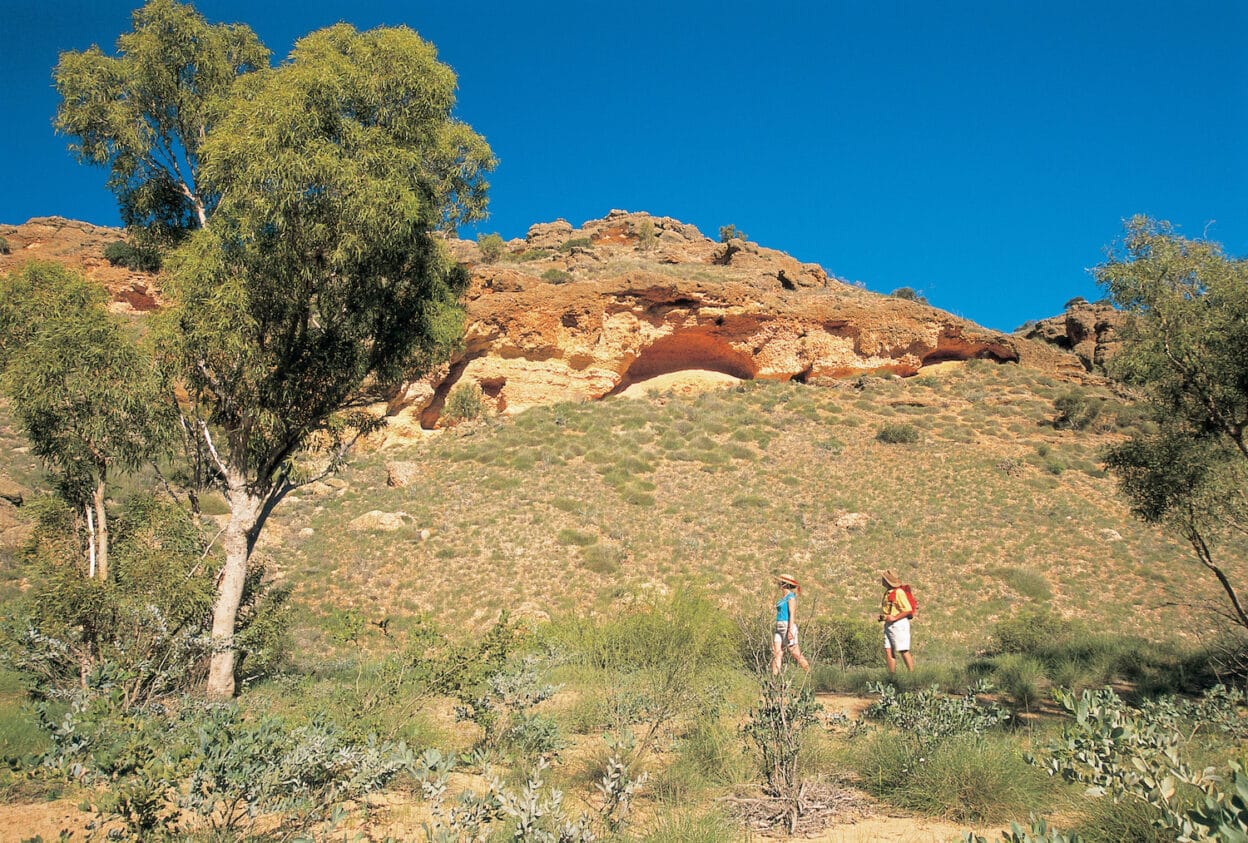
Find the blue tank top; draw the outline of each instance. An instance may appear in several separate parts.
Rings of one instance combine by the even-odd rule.
[[[789,622],[790,618],[790,602],[795,596],[794,592],[789,591],[776,604],[777,613],[776,618],[776,622]]]

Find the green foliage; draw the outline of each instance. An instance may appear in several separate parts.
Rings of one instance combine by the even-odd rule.
[[[93,792],[92,809],[106,820],[119,821],[128,839],[181,838],[204,831],[234,840],[277,827],[289,835],[335,817],[345,802],[378,790],[400,772],[413,766],[415,760],[405,746],[375,742],[351,743],[330,723],[319,721],[292,729],[273,718],[247,718],[233,705],[203,706],[184,699],[175,714],[162,707],[125,708],[116,693],[73,707],[63,720],[50,725],[55,747],[42,759],[45,772],[76,779],[87,785],[108,785]]]
[[[638,247],[642,252],[650,252],[654,247],[657,241],[657,236],[653,222],[648,219],[641,221],[636,232]]]
[[[811,639],[821,643],[818,651],[811,651],[810,656],[817,662],[835,663],[842,670],[855,666],[874,664],[879,660],[880,636],[878,624],[854,617],[833,617],[829,618],[818,618],[803,627]]]
[[[21,426],[33,445],[34,453],[54,470],[65,499],[78,506],[104,486],[111,467],[130,468],[161,452],[172,435],[173,414],[150,361],[126,335],[118,319],[107,312],[104,289],[59,264],[31,262],[15,274],[0,279],[0,387],[11,400]]]
[[[544,841],[563,843],[592,843],[596,838],[593,829],[593,820],[584,812],[572,819],[564,806],[562,791],[546,786],[544,772],[548,765],[543,759],[536,764],[519,790],[513,790],[497,778],[491,779],[488,792],[484,794],[466,790],[460,793],[455,804],[447,806],[444,793],[437,793],[431,806],[431,819],[424,823],[425,838],[432,843],[456,843],[463,840],[486,840],[505,835],[506,839]]]
[[[209,652],[207,621],[212,600],[214,578],[219,564],[204,558],[205,539],[183,509],[167,502],[141,498],[130,501],[117,523],[114,550],[114,576],[105,582],[87,577],[79,558],[71,513],[55,500],[32,503],[40,518],[29,548],[27,573],[31,586],[14,607],[3,636],[4,656],[22,676],[29,692],[37,699],[72,699],[117,693],[120,705],[135,706],[194,689],[202,681]],[[275,668],[284,659],[287,624],[286,591],[263,586],[263,569],[256,568],[241,602],[239,670],[253,677]]]
[[[1218,557],[1222,543],[1236,540],[1248,524],[1248,507],[1241,492],[1248,484],[1248,446],[1244,438],[1248,425],[1248,260],[1227,257],[1220,244],[1177,236],[1169,224],[1138,216],[1127,222],[1126,233],[1108,261],[1095,269],[1096,277],[1108,290],[1114,303],[1130,313],[1121,348],[1110,363],[1111,374],[1142,391],[1158,425],[1153,433],[1140,433],[1110,451],[1106,460],[1137,515],[1148,522],[1166,524],[1190,542],[1198,559],[1218,581],[1230,602],[1235,623],[1248,629],[1248,615]]]
[[[921,438],[921,434],[915,426],[908,423],[885,423],[879,430],[876,436],[877,441],[887,444],[911,444],[919,442]]]
[[[794,687],[788,679],[782,676],[762,679],[760,700],[751,711],[742,730],[754,749],[754,755],[766,783],[766,789],[770,794],[791,804],[795,811],[800,800],[801,779],[798,761],[806,731],[817,724],[822,706],[815,699],[812,689],[808,686]],[[790,832],[794,823],[790,820]]]
[[[445,403],[441,417],[448,424],[453,425],[467,421],[474,421],[482,417],[486,410],[487,404],[483,391],[477,381],[462,381],[452,388]]]
[[[867,719],[881,721],[905,733],[916,747],[928,747],[956,735],[982,735],[1010,719],[1010,713],[996,703],[981,703],[977,698],[991,689],[983,684],[968,689],[960,696],[944,695],[935,685],[921,691],[899,693],[892,684],[878,684],[869,688],[870,692],[881,697],[867,708],[864,715]]]
[[[1099,418],[1104,407],[1104,399],[1090,396],[1083,390],[1072,388],[1056,398],[1053,403],[1057,414],[1053,422],[1054,427],[1059,429],[1086,430]]]
[[[1016,742],[1001,735],[960,734],[926,745],[914,742],[908,732],[890,732],[872,734],[857,763],[859,774],[868,791],[900,807],[957,821],[982,822],[999,821],[1036,808],[1048,799],[1053,788],[1044,776],[1026,763]]]
[[[1045,819],[1032,820],[1030,827],[1025,828],[1012,821],[1009,829],[1001,832],[999,843],[1090,843],[1087,839],[1076,833],[1063,833],[1049,826]],[[963,839],[965,843],[993,843],[988,838],[970,832]],[[1120,838],[1124,840],[1138,838]]]
[[[11,246],[7,238],[0,236],[0,255],[7,255],[11,254]]]
[[[478,234],[477,244],[485,263],[490,264],[497,262],[504,254],[506,247],[505,241],[498,233]]]
[[[115,241],[104,248],[104,257],[112,265],[125,267],[133,270],[147,272],[156,272],[160,270],[162,263],[161,255],[156,249],[149,247],[137,247],[124,241]]]
[[[133,14],[133,31],[118,38],[117,57],[110,57],[94,46],[84,52],[62,52],[54,73],[54,82],[61,99],[56,118],[56,130],[76,140],[70,147],[81,162],[106,167],[110,172],[108,186],[117,197],[125,225],[146,228],[158,236],[170,237],[201,224],[219,201],[220,188],[205,188],[196,170],[220,113],[216,107],[237,77],[267,66],[270,54],[246,25],[210,25],[192,7],[169,0],[151,0]]]
[[[1047,608],[1024,606],[997,623],[992,634],[994,647],[997,652],[1035,655],[1059,647],[1069,637],[1071,630],[1070,624],[1059,617]]]
[[[577,237],[571,238],[563,243],[558,247],[558,251],[565,253],[570,252],[574,249],[579,248],[591,248],[593,244],[591,237]]]
[[[573,276],[568,272],[564,270],[552,267],[546,270],[542,273],[541,278],[546,281],[553,284],[562,284],[569,283],[573,280]]]
[[[476,748],[485,752],[500,750],[515,752],[520,758],[529,760],[548,756],[562,747],[563,741],[556,723],[547,715],[532,712],[532,708],[553,695],[558,687],[540,682],[534,658],[511,661],[487,677],[483,685],[462,688],[458,695],[461,702],[455,709],[456,720],[474,722],[482,730]]]
[[[1248,778],[1238,765],[1232,764],[1229,776],[1218,776],[1213,768],[1195,771],[1183,755],[1197,728],[1221,733],[1240,740],[1248,729],[1241,714],[1246,699],[1240,691],[1217,687],[1198,701],[1176,698],[1162,698],[1147,702],[1138,709],[1127,706],[1112,690],[1086,691],[1079,695],[1059,693],[1058,700],[1073,719],[1066,724],[1060,738],[1048,744],[1036,761],[1053,775],[1086,785],[1089,793],[1119,800],[1141,800],[1160,813],[1160,824],[1180,841],[1216,839],[1248,839]],[[1198,791],[1200,798],[1191,806],[1184,794],[1185,789]]]
[[[721,226],[719,230],[719,241],[726,244],[733,240],[747,240],[748,236],[744,232],[737,229],[735,225],[729,224],[730,225]]]
[[[735,630],[715,604],[695,594],[679,592],[673,596],[601,622],[582,620],[559,633],[554,644],[566,652],[566,660],[600,672],[607,694],[612,730],[622,734],[638,730],[626,759],[631,766],[651,751],[660,737],[680,732],[684,724],[713,716],[722,702],[730,666],[735,657]]]
[[[928,304],[927,298],[907,285],[893,290],[889,295],[893,297],[924,304]]]
[[[1015,654],[1009,654],[997,659],[993,673],[993,684],[1012,700],[1016,707],[1029,710],[1035,707],[1044,697],[1043,691],[1046,680],[1046,669],[1043,663],[1032,657]]]

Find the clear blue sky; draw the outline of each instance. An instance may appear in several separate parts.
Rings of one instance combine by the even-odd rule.
[[[491,217],[480,230],[522,237],[530,223],[563,217],[576,225],[617,208],[677,217],[712,235],[731,222],[755,240],[881,292],[910,285],[942,308],[1003,331],[1058,312],[1071,296],[1100,297],[1088,273],[1133,213],[1171,219],[1184,234],[1220,240],[1233,255],[1248,255],[1248,8],[1243,0],[1097,2],[1061,0],[947,0],[943,2],[650,2],[408,2],[303,0],[297,3],[203,0],[194,5],[212,22],[247,22],[280,60],[298,36],[344,19],[360,28],[406,23],[434,43],[460,78],[459,115],[487,138],[501,162],[492,179]],[[0,224],[54,214],[112,226],[119,219],[102,170],[77,165],[50,127],[57,100],[49,79],[59,52],[97,44],[111,53],[137,2],[2,0],[0,14],[5,49],[0,55]]]

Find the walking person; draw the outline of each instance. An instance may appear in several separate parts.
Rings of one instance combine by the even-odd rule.
[[[771,675],[779,675],[781,668],[783,653],[786,649],[804,671],[809,672],[811,667],[799,648],[796,616],[797,596],[800,592],[800,586],[792,576],[782,575],[777,577],[777,585],[781,593],[776,605],[776,617],[772,645],[773,655],[771,665]]]
[[[900,656],[910,672],[914,672],[914,661],[911,651],[911,638],[910,621],[916,609],[899,576],[891,569],[886,569],[880,577],[885,590],[882,601],[879,620],[884,622],[884,644],[886,661],[890,675],[896,672],[896,656]]]

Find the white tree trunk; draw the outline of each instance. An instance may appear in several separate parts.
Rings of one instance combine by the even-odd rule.
[[[109,576],[109,534],[105,502],[105,482],[103,476],[101,476],[93,493],[92,505],[95,511],[95,522],[94,533],[96,537],[95,545],[98,549],[98,576],[100,580],[107,580]]]
[[[94,579],[96,575],[97,560],[96,547],[96,533],[93,514],[93,509],[91,503],[85,503],[84,508],[88,531],[89,578]]]
[[[207,696],[212,699],[230,699],[235,691],[236,651],[234,645],[235,625],[245,583],[248,563],[256,529],[263,509],[263,500],[247,491],[241,478],[229,477],[227,495],[231,511],[223,542],[226,557],[224,567],[218,578],[216,599],[213,608],[212,639],[213,649],[206,689]]]

